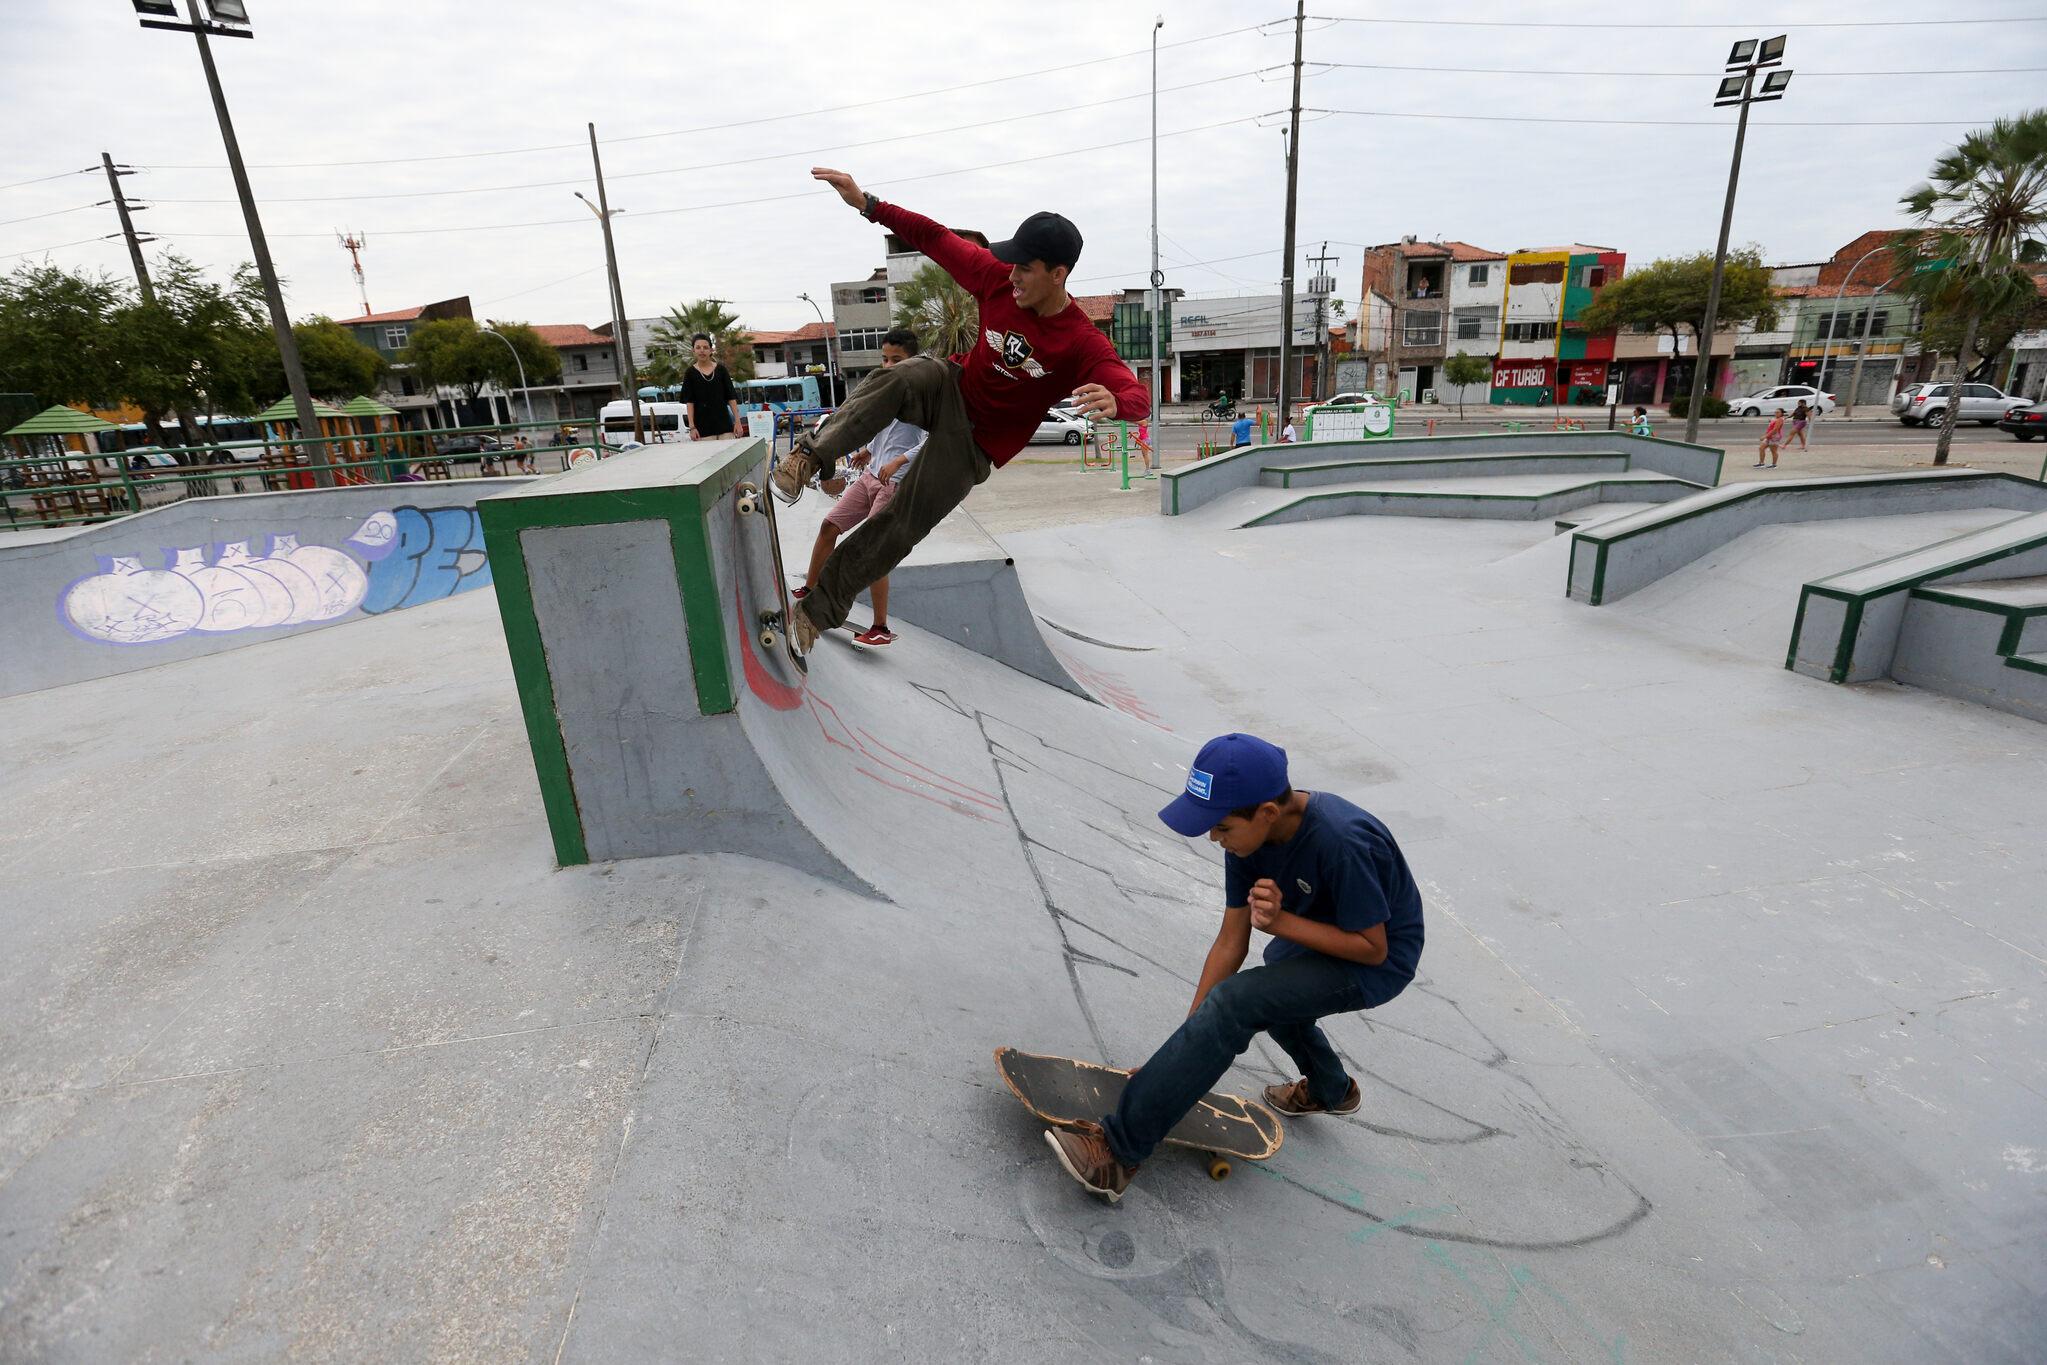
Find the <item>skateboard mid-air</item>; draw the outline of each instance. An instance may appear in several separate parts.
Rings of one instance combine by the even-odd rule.
[[[807,674],[808,664],[789,637],[789,617],[794,605],[790,597],[782,555],[773,498],[765,495],[758,486],[749,482],[739,484],[735,492],[735,510],[743,518],[761,518],[766,523],[774,585],[773,605],[761,606],[755,619],[762,647],[769,649],[781,648],[796,668]]]
[[[1000,1046],[993,1052],[998,1070],[1013,1093],[1040,1121],[1069,1129],[1114,1110],[1131,1071],[1058,1056],[1031,1053]],[[1231,1094],[1209,1093],[1164,1138],[1169,1144],[1190,1148],[1207,1155],[1209,1177],[1221,1181],[1231,1173],[1230,1157],[1263,1162],[1279,1150],[1285,1133],[1279,1116],[1262,1104]]]

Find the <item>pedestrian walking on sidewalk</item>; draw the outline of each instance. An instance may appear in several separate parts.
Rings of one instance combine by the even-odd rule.
[[[1787,444],[1794,439],[1801,450],[1807,449],[1807,429],[1812,410],[1808,406],[1807,401],[1801,398],[1792,410]]]
[[[1776,468],[1786,423],[1785,409],[1778,407],[1764,429],[1759,445],[1759,457],[1753,468]]]

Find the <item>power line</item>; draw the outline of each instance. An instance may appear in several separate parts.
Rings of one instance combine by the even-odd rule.
[[[0,185],[1,191],[67,178],[73,175],[93,173],[101,168],[95,166],[73,171],[45,175]]]
[[[477,301],[475,306],[484,307],[517,299],[561,285],[594,273],[606,267],[600,264],[564,277],[514,293],[486,300]]]
[[[14,259],[25,256],[33,256],[88,243],[110,240],[119,234],[108,234],[100,236],[11,253],[0,254],[0,259]]]
[[[896,134],[862,141],[807,148],[778,153],[754,153],[725,160],[609,175],[611,181],[683,174],[875,146],[997,126],[1007,126],[1024,120],[1086,110],[1148,97],[1150,92],[1145,90],[1106,99],[932,129]],[[587,177],[566,179],[498,185],[370,194],[281,197],[266,197],[267,203],[326,203],[440,197],[586,185]],[[1242,79],[1256,73],[1244,71],[1167,88],[1159,93],[1172,93]],[[153,198],[157,204],[218,204],[238,202],[231,198]]]
[[[0,227],[62,215],[101,206],[97,203],[78,205],[25,216],[9,220],[0,220]]]
[[[1337,62],[1310,62],[1305,65],[1328,69],[1353,69],[1426,73],[1587,77],[1716,79],[1725,75],[1725,71],[1654,71],[1615,69],[1597,70],[1565,70],[1545,68],[1487,68],[1379,63]],[[2047,71],[2047,67],[1837,71],[1816,71],[1800,66],[1797,75],[1809,79],[1877,77],[1909,77],[2002,74],[2026,74]],[[1258,74],[1289,69],[1286,65],[1262,68]]]
[[[1147,143],[1146,135],[1111,142],[1058,150],[990,163],[873,181],[872,186],[894,186]],[[792,193],[731,201],[633,211],[625,221],[816,198],[820,192],[811,187]],[[390,228],[372,229],[384,236],[445,234],[587,223],[584,217],[407,229]],[[1157,135],[1162,139],[1180,137],[1256,121],[1266,114],[1241,116]],[[242,234],[227,232],[186,232],[160,227],[157,234],[164,237],[233,238]],[[267,235],[280,238],[327,238],[330,232],[274,232]]]
[[[1887,28],[2047,22],[2047,16],[1996,16],[1936,19],[1844,21],[1795,21],[1772,25],[1753,22],[1719,23],[1651,23],[1628,21],[1575,21],[1432,19],[1378,16],[1312,15],[1313,19],[1334,23],[1443,27],[1667,30],[1749,30],[1777,26],[1787,30]]]
[[[1709,119],[1593,118],[1557,116],[1459,114],[1382,110],[1316,109],[1302,111],[1330,115],[1431,120],[1607,126],[1685,126],[1726,128],[1724,121]],[[1993,120],[1980,119],[1909,120],[1770,120],[1769,127],[1885,127],[1984,126]]]
[[[1098,58],[860,102],[776,114],[718,124],[601,139],[601,146],[724,131],[813,116],[861,110],[1084,68],[1139,56],[1150,56],[1150,46]],[[563,150],[582,150],[583,141],[450,154],[337,161],[252,164],[251,170],[325,169],[463,160]],[[1160,50],[1191,46],[1260,30],[1264,25],[1256,24],[1160,45]],[[159,162],[159,169],[194,170],[226,169],[221,163],[176,164]]]

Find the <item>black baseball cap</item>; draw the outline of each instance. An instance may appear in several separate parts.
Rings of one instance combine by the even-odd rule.
[[[1008,264],[1027,264],[1035,259],[1049,266],[1064,265],[1070,267],[1076,264],[1083,242],[1080,232],[1068,219],[1057,213],[1042,210],[1027,217],[1019,226],[1012,238],[994,244],[990,249],[998,260]]]

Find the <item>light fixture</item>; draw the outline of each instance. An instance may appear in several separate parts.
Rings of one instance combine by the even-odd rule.
[[[1787,36],[1781,35],[1763,41],[1757,61],[1757,65],[1774,65],[1780,63],[1783,59],[1787,43]]]
[[[174,0],[132,0],[134,9],[140,14],[176,18],[178,11]]]
[[[1754,56],[1759,45],[1758,40],[1746,39],[1735,43],[1725,64],[1729,68],[1748,64]]]
[[[1788,87],[1794,73],[1790,70],[1780,70],[1769,73],[1764,80],[1761,98],[1780,98]]]
[[[1749,77],[1745,74],[1723,77],[1714,99],[1715,107],[1741,102]]]

